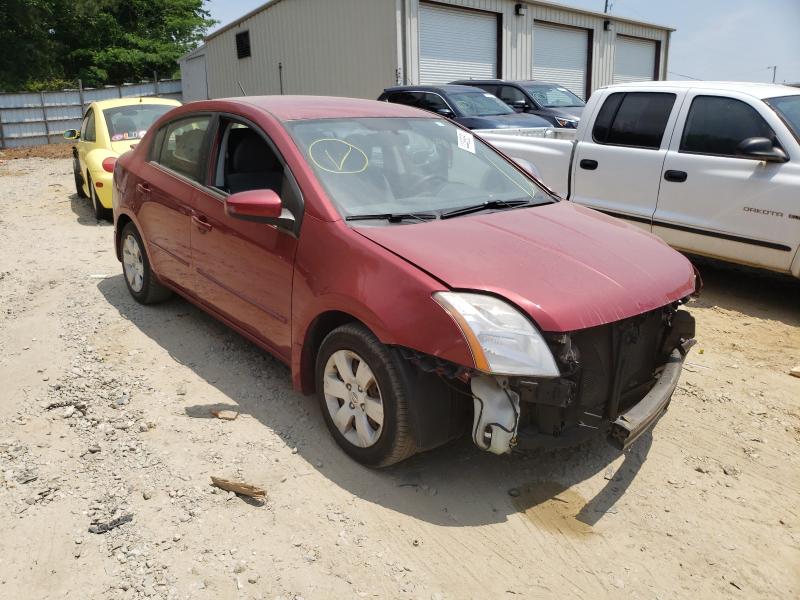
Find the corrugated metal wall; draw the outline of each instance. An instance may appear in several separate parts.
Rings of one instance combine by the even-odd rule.
[[[376,98],[384,88],[396,82],[397,54],[397,20],[395,0],[285,0],[276,3],[229,29],[209,38],[205,45],[209,97],[241,96],[240,83],[247,95],[281,94],[279,64],[282,64],[283,93],[329,95]],[[249,29],[252,57],[237,59],[235,47],[235,34]]]
[[[38,145],[63,141],[62,134],[67,129],[80,129],[83,113],[90,103],[101,100],[125,97],[152,96],[157,95],[181,100],[181,80],[167,80],[158,82],[157,90],[155,83],[136,84],[79,90],[47,91],[39,93],[0,93],[0,147],[18,147]]]
[[[540,21],[592,30],[592,63],[591,76],[592,90],[613,83],[615,36],[618,34],[660,41],[660,64],[661,79],[666,78],[666,54],[668,47],[668,30],[633,22],[616,20],[613,15],[594,15],[545,3],[525,3],[527,10],[525,16],[515,16],[516,0],[437,0],[438,3],[498,13],[502,15],[502,77],[508,79],[530,79],[533,72],[533,21]],[[406,57],[408,83],[418,83],[419,42],[417,33],[418,15],[420,0],[402,0],[408,19]],[[613,22],[612,31],[604,31],[604,22],[607,18]]]

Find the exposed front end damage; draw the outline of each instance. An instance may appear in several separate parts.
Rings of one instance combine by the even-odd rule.
[[[679,379],[685,355],[694,343],[695,327],[694,318],[676,304],[620,321],[567,334],[546,335],[546,339],[555,358],[561,375],[555,378],[497,376],[458,368],[445,368],[444,363],[416,355],[407,357],[426,370],[436,372],[472,398],[473,412],[471,435],[474,442],[481,449],[498,454],[508,453],[515,448],[564,447],[577,444],[593,435],[605,434],[615,447],[625,449],[650,428],[666,410]]]

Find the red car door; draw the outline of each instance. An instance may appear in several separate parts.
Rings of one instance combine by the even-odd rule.
[[[195,191],[193,198],[193,213],[190,231],[195,292],[199,300],[245,331],[258,338],[287,360],[290,356],[291,344],[290,320],[293,266],[297,243],[295,231],[277,226],[231,218],[225,214],[224,200],[231,193],[259,189],[272,189],[278,193],[285,207],[292,211],[298,224],[303,212],[299,189],[284,162],[261,130],[222,118],[211,154],[215,162],[211,166],[210,185]]]
[[[206,115],[188,117],[167,124],[158,132],[151,151],[150,160],[144,163],[135,190],[140,207],[138,214],[145,238],[149,244],[150,257],[154,268],[160,277],[185,290],[193,291],[193,275],[191,267],[190,226],[192,197],[205,170],[207,151],[206,137],[211,116]]]

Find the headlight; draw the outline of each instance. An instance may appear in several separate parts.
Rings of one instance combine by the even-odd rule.
[[[580,119],[570,119],[558,117],[554,117],[559,127],[566,128],[577,128]]]
[[[444,308],[458,324],[471,349],[477,369],[489,373],[507,375],[522,375],[548,377],[558,377],[560,373],[550,350],[541,335],[528,318],[508,303],[495,297],[483,294],[454,292],[438,292],[433,295],[434,300]]]

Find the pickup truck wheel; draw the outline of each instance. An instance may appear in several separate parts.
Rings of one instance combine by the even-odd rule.
[[[86,199],[87,195],[83,188],[83,180],[80,169],[78,157],[73,157],[73,169],[74,179],[76,190],[78,197]]]
[[[142,304],[151,304],[163,301],[171,296],[171,291],[160,284],[156,279],[149,264],[148,258],[144,249],[144,245],[138,231],[133,223],[128,223],[123,230],[121,237],[122,259],[124,279],[131,296],[138,302]]]
[[[402,373],[399,357],[376,338],[368,329],[358,324],[347,324],[332,331],[321,344],[316,363],[316,384],[318,397],[326,423],[335,440],[350,457],[367,466],[384,467],[397,463],[413,455],[417,451],[409,422],[409,386]]]
[[[103,220],[110,221],[113,219],[112,211],[103,206],[100,201],[90,175],[88,178],[88,185],[90,197],[95,218],[99,221]]]

